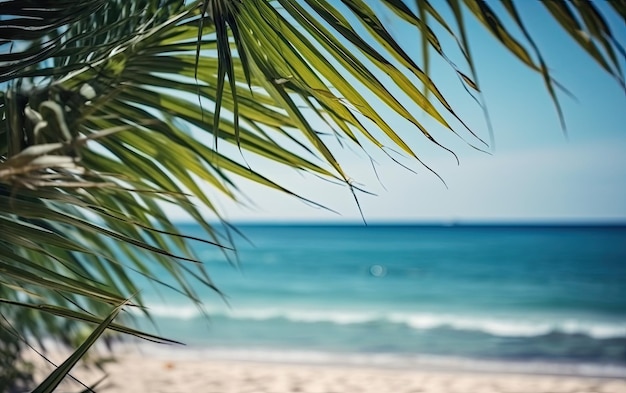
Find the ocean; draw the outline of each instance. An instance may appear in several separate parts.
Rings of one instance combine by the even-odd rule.
[[[248,240],[235,236],[239,265],[232,266],[217,247],[195,242],[195,251],[226,299],[199,283],[194,285],[204,304],[206,315],[187,300],[164,288],[145,287],[141,290],[158,330],[144,318],[138,317],[138,325],[187,344],[185,351],[207,357],[307,363],[334,363],[411,368],[441,368],[626,377],[626,226],[515,226],[477,225],[473,226],[399,225],[237,225]],[[195,236],[202,235],[199,226],[180,225],[181,232]]]

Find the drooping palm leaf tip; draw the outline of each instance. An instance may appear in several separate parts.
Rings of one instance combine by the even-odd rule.
[[[521,11],[522,2],[465,0],[443,2],[388,0],[239,0],[185,1],[163,0],[101,0],[43,1],[11,0],[0,2],[0,112],[0,311],[25,336],[39,338],[45,333],[68,341],[81,323],[101,324],[112,307],[135,293],[134,307],[144,306],[135,277],[145,276],[200,303],[190,279],[214,287],[204,267],[195,260],[189,238],[178,232],[161,202],[174,202],[205,229],[207,242],[229,245],[229,239],[209,225],[198,204],[221,220],[212,198],[216,192],[237,200],[254,198],[238,192],[235,179],[243,178],[304,199],[248,165],[246,157],[256,156],[344,184],[351,193],[356,190],[333,153],[331,139],[363,149],[378,147],[396,161],[395,150],[420,162],[412,134],[440,146],[437,135],[452,131],[478,148],[483,144],[476,130],[470,129],[429,75],[429,63],[440,58],[463,87],[482,102],[476,62],[472,56],[468,23],[478,23],[494,35],[495,40],[541,77],[563,121],[558,96],[563,88],[554,78]],[[612,32],[609,21],[626,22],[625,2],[547,1],[540,5],[594,61],[624,87],[624,36]],[[387,20],[408,25],[422,38],[397,42]],[[463,58],[450,60],[445,42],[455,42]],[[389,125],[394,116],[403,119],[411,128],[399,130]],[[415,114],[421,111],[433,120],[428,127]],[[110,325],[115,330],[142,336],[122,325]],[[168,272],[168,277],[155,277],[157,267]]]

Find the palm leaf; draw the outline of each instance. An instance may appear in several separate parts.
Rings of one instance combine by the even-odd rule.
[[[116,317],[124,305],[123,303],[113,309],[110,313],[75,351],[75,352],[52,372],[32,393],[44,393],[53,392],[70,371],[85,354],[95,342],[105,331]]]

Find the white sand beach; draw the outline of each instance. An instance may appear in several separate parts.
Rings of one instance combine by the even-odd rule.
[[[89,386],[106,375],[106,379],[94,390],[100,393],[144,392],[161,393],[204,392],[209,393],[415,393],[626,393],[626,380],[619,379],[519,374],[505,374],[395,369],[326,365],[313,365],[189,359],[178,356],[170,360],[161,356],[151,356],[134,353],[120,355],[116,361],[104,363],[102,370],[77,365],[72,375]],[[34,359],[36,364],[37,381],[41,381],[53,368],[41,359]],[[64,382],[62,391],[80,391],[82,387],[68,378]],[[62,362],[63,356],[58,353],[53,353],[48,355],[54,362]]]

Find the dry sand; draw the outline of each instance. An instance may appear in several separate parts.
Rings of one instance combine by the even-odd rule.
[[[207,360],[176,358],[170,361],[165,358],[132,353],[119,356],[117,361],[104,364],[104,371],[77,366],[72,374],[86,384],[92,384],[104,376],[108,376],[95,390],[100,393],[143,392],[159,393],[190,392],[225,393],[314,393],[458,393],[626,393],[626,380],[563,376],[500,374],[389,369],[343,366],[332,366]],[[37,380],[41,381],[52,368],[40,359],[36,359]],[[60,391],[81,391],[81,385],[66,379]],[[63,361],[62,354],[50,354],[51,359],[59,363]]]

